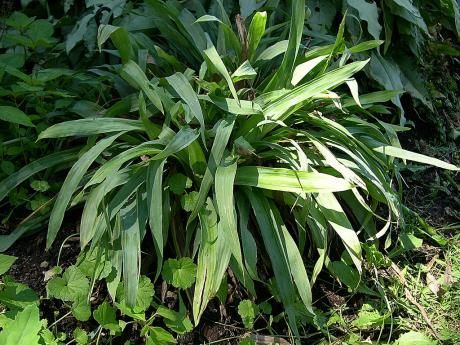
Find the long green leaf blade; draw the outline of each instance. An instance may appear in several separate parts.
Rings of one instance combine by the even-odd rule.
[[[113,132],[142,131],[144,130],[142,123],[138,120],[134,120],[114,118],[95,118],[93,119],[83,119],[64,122],[52,126],[40,133],[38,140],[49,138],[59,138],[73,136],[88,136]]]
[[[393,146],[380,146],[373,149],[375,151],[389,156],[413,161],[438,167],[444,169],[458,171],[460,168],[452,164],[441,161],[441,160],[424,155],[406,150]]]
[[[240,185],[249,186],[273,190],[279,190],[288,192],[303,193],[333,192],[344,191],[352,188],[354,186],[344,179],[322,173],[314,172],[297,171],[283,168],[271,168],[252,166],[239,167],[236,175],[235,184]]]
[[[50,248],[55,239],[63,220],[65,211],[73,194],[77,188],[83,176],[91,165],[101,153],[111,145],[122,133],[118,133],[110,137],[101,140],[81,157],[73,166],[69,172],[64,182],[58,195],[50,216],[47,239],[47,248]]]
[[[39,159],[23,167],[0,182],[0,201],[4,199],[13,189],[26,180],[31,177],[35,174],[39,172],[59,164],[64,164],[72,161],[77,158],[77,153],[74,149],[53,153],[45,157]]]

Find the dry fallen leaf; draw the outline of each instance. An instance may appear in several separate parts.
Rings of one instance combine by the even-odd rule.
[[[436,296],[438,296],[440,291],[440,285],[437,280],[435,276],[429,272],[428,272],[426,276],[426,279],[428,287]]]
[[[426,270],[429,271],[430,271],[436,261],[439,257],[439,255],[437,254],[435,255],[434,255],[430,261],[426,266]]]
[[[46,282],[52,278],[57,273],[56,270],[55,271],[53,267],[52,269],[48,270],[42,273],[44,273],[44,282]]]
[[[444,275],[444,285],[449,286],[453,283],[452,270],[452,268],[451,263],[449,257],[446,261],[447,264],[446,269]]]

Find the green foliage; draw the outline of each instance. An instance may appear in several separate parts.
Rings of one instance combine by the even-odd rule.
[[[94,319],[100,324],[100,326],[112,332],[116,332],[120,330],[120,327],[117,321],[116,314],[116,309],[107,302],[103,302],[94,310],[93,315]]]
[[[311,47],[313,51],[323,45],[332,43],[331,35],[335,35],[340,29],[332,24],[338,15],[347,11],[346,27],[347,33],[347,41],[354,45],[372,38],[376,40],[384,39],[385,45],[376,51],[362,52],[360,56],[371,56],[371,61],[365,70],[368,77],[375,83],[388,90],[405,90],[413,99],[415,104],[421,104],[424,108],[424,112],[436,114],[435,103],[436,92],[429,92],[429,80],[423,71],[427,65],[426,58],[433,37],[437,38],[444,35],[452,36],[458,39],[460,34],[460,15],[458,3],[454,0],[426,2],[392,0],[383,2],[358,0],[348,0],[343,2],[325,1],[320,2],[312,1],[307,1],[307,5],[312,9],[312,15],[307,20],[306,26],[310,29],[308,33],[313,38]],[[402,125],[405,121],[404,110],[399,95],[392,98],[392,102],[400,109],[400,121]],[[455,46],[449,42],[442,42],[446,46],[444,53]],[[429,119],[431,115],[425,115],[424,119]],[[415,59],[415,63],[406,63]]]
[[[39,310],[37,305],[30,305],[17,313],[13,321],[8,324],[0,333],[0,343],[6,345],[29,344],[38,344],[39,338],[39,332],[42,326],[39,317]]]
[[[250,300],[244,300],[239,303],[238,308],[238,313],[240,316],[242,320],[244,325],[247,329],[251,329],[253,328],[255,319],[259,311],[259,307]]]
[[[410,331],[401,335],[397,341],[396,340],[395,345],[410,345],[414,344],[429,345],[433,345],[437,344],[437,342],[431,339],[422,333],[414,331]]]
[[[308,322],[322,330],[321,313],[314,309],[311,289],[324,269],[352,292],[376,293],[363,278],[367,265],[383,269],[392,265],[383,252],[393,256],[421,246],[421,239],[404,230],[395,243],[394,228],[406,225],[399,187],[399,164],[414,161],[456,171],[456,165],[401,149],[397,134],[407,130],[400,98],[403,89],[431,108],[431,103],[416,71],[402,63],[409,55],[420,59],[437,11],[442,14],[444,27],[458,35],[459,19],[457,2],[434,3],[431,8],[411,1],[393,0],[380,3],[365,1],[263,1],[215,2],[154,0],[143,2],[86,2],[78,18],[42,19],[16,12],[7,19],[0,57],[1,146],[0,198],[13,208],[25,205],[32,212],[11,234],[0,236],[1,250],[6,250],[16,239],[48,222],[47,249],[55,243],[68,208],[83,208],[79,237],[83,251],[75,265],[51,278],[47,285],[48,295],[66,302],[75,318],[84,322],[91,317],[90,299],[94,285],[104,279],[114,304],[102,302],[91,315],[113,337],[127,325],[117,317],[117,309],[140,326],[148,344],[175,344],[174,335],[152,323],[159,316],[170,331],[182,335],[198,324],[210,300],[217,296],[223,304],[226,299],[228,267],[249,297],[237,307],[245,328],[252,329],[259,311],[279,321],[285,317],[294,336],[299,336]],[[35,305],[39,299],[24,286],[4,279],[0,302],[21,312]],[[153,303],[154,285],[160,274],[167,283],[178,289],[179,312]],[[387,314],[364,305],[352,325],[365,331],[379,326],[387,320]],[[262,285],[259,270],[270,280],[269,286],[276,300],[284,305],[284,313],[272,317],[270,304],[253,304]],[[363,72],[384,91],[366,93],[355,78]],[[142,249],[147,248],[157,270],[143,275]],[[383,121],[396,112],[389,102],[399,108],[400,126]],[[88,334],[75,330],[76,343],[88,343]],[[79,9],[71,0],[60,9],[68,14]],[[13,291],[28,296],[25,300],[9,298]],[[10,212],[1,215],[7,222],[12,216]],[[5,258],[5,272],[12,263]]]
[[[50,280],[47,284],[47,290],[50,296],[60,299],[64,301],[75,301],[78,297],[83,296],[87,296],[89,288],[89,281],[81,271],[75,266],[71,266],[66,269],[61,277],[55,277]]]
[[[184,334],[184,333],[192,331],[193,326],[189,318],[185,314],[185,312],[178,312],[174,311],[162,306],[160,306],[155,313],[162,317],[164,321],[166,326],[174,332],[180,334]]]
[[[140,276],[136,297],[136,304],[132,307],[132,311],[136,313],[141,313],[145,311],[149,308],[153,298],[154,292],[154,288],[152,283],[148,277],[144,276]],[[126,302],[125,297],[124,286],[120,285],[117,291],[117,299],[120,305],[125,308],[128,308],[128,304]]]
[[[2,275],[7,272],[17,259],[18,258],[13,256],[2,254],[0,254],[0,275]]]
[[[217,294],[231,262],[239,280],[251,295],[255,296],[254,279],[258,256],[263,256],[273,274],[292,329],[298,335],[295,319],[305,314],[313,315],[310,274],[313,282],[324,266],[351,289],[366,288],[359,284],[362,267],[362,242],[387,237],[394,221],[403,224],[402,205],[391,181],[398,176],[393,163],[395,158],[419,161],[455,170],[455,166],[401,149],[396,133],[405,129],[374,119],[391,109],[384,106],[374,108],[375,103],[394,100],[398,93],[359,94],[353,75],[375,63],[389,64],[373,51],[381,42],[350,42],[345,39],[347,17],[343,20],[337,37],[332,45],[306,51],[300,46],[306,13],[303,1],[292,5],[288,37],[284,48],[260,58],[273,42],[265,32],[269,12],[256,13],[249,26],[250,37],[238,40],[225,12],[199,17],[184,8],[174,9],[170,3],[155,1],[142,5],[138,19],[152,15],[152,10],[169,14],[158,19],[163,25],[150,24],[168,40],[161,43],[135,32],[128,26],[103,25],[99,26],[98,43],[100,48],[112,43],[117,49],[122,62],[107,79],[116,86],[122,102],[138,101],[136,106],[128,106],[124,112],[110,114],[110,108],[99,111],[109,115],[62,122],[40,132],[39,140],[54,139],[65,144],[72,140],[71,136],[88,137],[91,147],[85,146],[67,175],[51,212],[47,242],[49,248],[58,234],[66,210],[76,195],[86,195],[80,235],[82,245],[106,248],[94,257],[95,275],[99,280],[105,277],[112,295],[123,278],[117,297],[121,309],[140,318],[152,300],[139,279],[140,247],[148,226],[152,234],[158,273],[162,271],[164,279],[175,287],[185,289],[195,284],[192,306],[195,323],[199,322],[209,300]],[[376,6],[358,7],[375,40],[380,29],[374,22]],[[350,260],[332,262],[328,257],[330,238],[336,238]],[[415,9],[402,7],[395,10],[421,30],[425,29]],[[162,265],[167,239],[172,239],[174,251],[181,259],[170,258]],[[247,250],[258,236],[262,238],[263,246],[254,257]],[[306,252],[317,253],[313,274],[304,261]],[[66,276],[54,278],[48,285],[73,286],[66,280]],[[78,30],[69,36],[67,51],[74,49]],[[386,221],[374,215],[382,207],[389,213]],[[146,52],[156,58],[148,61],[135,59]],[[88,282],[81,272],[80,295]],[[288,214],[295,220],[293,224],[284,220]],[[214,24],[218,29],[218,34],[209,30]],[[349,88],[351,96],[347,96],[342,85]],[[197,253],[196,267],[190,257]],[[373,56],[369,63],[362,55]],[[314,240],[306,245],[307,235]],[[85,269],[89,277],[92,269]]]
[[[5,275],[2,279],[2,285],[0,291],[0,303],[6,306],[11,309],[15,310],[19,309],[20,310],[25,308],[31,305],[37,305],[39,298],[35,291],[34,291],[27,286],[23,284],[17,282]]]
[[[76,328],[73,332],[73,336],[75,340],[78,345],[85,345],[87,344],[89,339],[88,335],[86,331],[80,328]]]
[[[162,273],[163,277],[167,283],[171,284],[175,287],[185,289],[191,287],[195,281],[196,273],[196,266],[191,258],[184,257],[179,259],[168,259],[164,264]]]

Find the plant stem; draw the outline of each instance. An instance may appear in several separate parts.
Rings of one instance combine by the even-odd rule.
[[[58,323],[71,314],[71,311],[70,311],[64,315],[54,322],[49,326],[48,325],[48,329],[49,329]]]
[[[96,340],[96,344],[94,345],[98,345],[99,343],[100,338],[102,331],[102,327],[100,327],[99,330],[98,335]]]

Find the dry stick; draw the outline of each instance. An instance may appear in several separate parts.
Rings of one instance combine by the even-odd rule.
[[[407,288],[405,288],[405,294],[406,298],[418,308],[427,324],[431,330],[433,335],[436,337],[434,338],[440,339],[440,337],[437,332],[432,323],[424,307],[420,304],[415,299]]]
[[[277,336],[269,336],[265,335],[251,334],[250,337],[255,343],[260,344],[272,344],[277,343],[280,345],[290,345],[292,344],[285,339],[281,337]]]
[[[435,338],[440,339],[440,337],[437,332],[430,319],[425,309],[421,304],[417,302],[413,295],[410,292],[408,288],[407,282],[404,276],[401,271],[397,266],[396,264],[392,263],[391,268],[393,272],[393,275],[397,276],[402,285],[405,287],[404,292],[405,290],[405,295],[408,300],[418,308],[424,319],[431,331],[433,336],[435,336]]]

